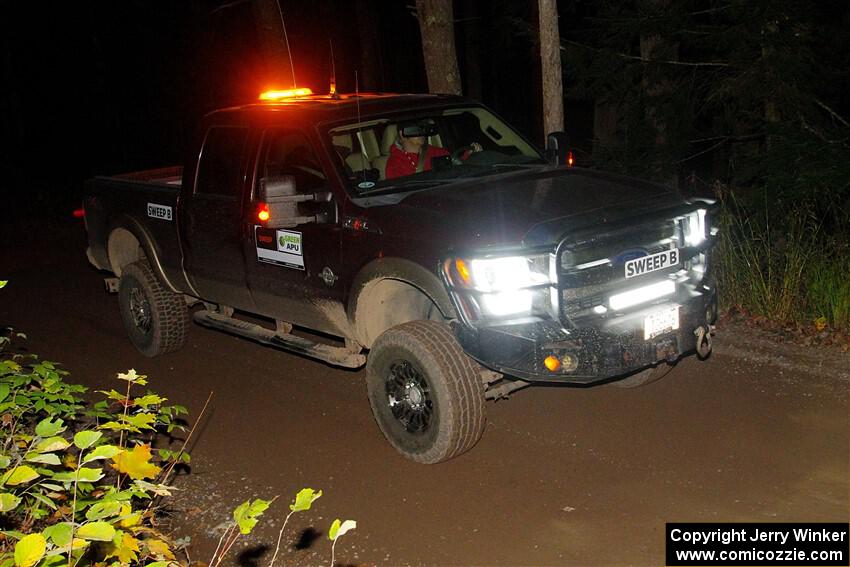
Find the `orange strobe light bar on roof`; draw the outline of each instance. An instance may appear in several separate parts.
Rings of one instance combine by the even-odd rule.
[[[310,88],[296,88],[298,89],[282,90],[272,90],[261,93],[259,99],[270,101],[296,97],[303,96],[308,96],[313,94]]]

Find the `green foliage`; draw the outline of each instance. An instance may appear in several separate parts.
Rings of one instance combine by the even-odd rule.
[[[252,501],[247,501],[243,503],[234,510],[233,515],[234,521],[238,527],[241,534],[246,535],[250,533],[256,525],[263,513],[268,509],[270,502],[262,499],[256,499]]]
[[[330,528],[328,534],[328,538],[333,542],[332,547],[331,567],[334,567],[335,563],[335,546],[339,538],[349,531],[355,529],[357,525],[355,520],[346,520],[342,522],[338,518],[335,519]]]
[[[313,502],[322,496],[322,490],[316,491],[311,488],[304,488],[297,493],[295,500],[290,506],[290,510],[293,512],[297,512],[309,510]]]
[[[0,564],[32,567],[103,562],[127,565],[172,562],[176,558],[167,538],[157,532],[152,522],[155,511],[152,501],[160,495],[168,495],[167,474],[175,463],[184,460],[182,451],[153,455],[149,444],[153,435],[179,427],[178,417],[186,412],[183,407],[162,405],[165,399],[149,391],[134,399],[130,388],[146,385],[146,378],[132,371],[118,376],[126,385],[125,395],[106,392],[107,400],[87,410],[83,402],[84,387],[65,382],[66,372],[53,363],[31,356],[9,355],[0,350],[0,506],[6,538],[0,541]]]
[[[172,542],[155,528],[156,499],[171,495],[171,488],[165,484],[175,464],[190,461],[185,450],[150,449],[155,435],[181,427],[178,417],[186,413],[185,407],[163,405],[167,399],[149,391],[134,398],[132,388],[147,385],[147,377],[132,370],[117,376],[125,385],[125,392],[99,391],[107,398],[87,410],[82,397],[86,388],[65,382],[66,373],[53,363],[32,356],[8,355],[0,349],[0,510],[3,514],[4,539],[0,539],[0,567],[50,567],[73,564],[98,564],[112,567],[136,565],[167,567],[178,564]],[[255,499],[244,502],[233,511],[233,522],[223,536],[210,565],[219,566],[239,537],[251,533],[274,500]],[[280,533],[272,566],[280,548],[280,538],[291,515],[309,510],[323,491],[305,487],[296,494]],[[356,522],[336,522],[332,527],[332,562],[336,539],[356,526]]]
[[[850,280],[846,277],[850,270],[850,235],[839,217],[846,213],[828,206],[823,202],[773,200],[769,203],[745,203],[727,191],[721,191],[720,244],[716,253],[718,284],[725,308],[735,308],[774,320],[807,323],[820,320],[834,328],[850,330]]]
[[[837,244],[825,248],[826,253],[816,255],[812,260],[807,271],[805,294],[809,307],[810,314],[824,320],[834,328],[850,331],[850,252],[846,241],[843,246]]]
[[[24,537],[15,545],[14,556],[15,565],[21,567],[31,567],[39,562],[45,554],[47,542],[44,536],[40,534],[31,534]]]
[[[767,318],[802,322],[820,318],[835,328],[850,329],[847,281],[850,235],[850,121],[846,114],[850,76],[846,72],[850,38],[843,29],[850,14],[848,4],[782,0],[713,0],[701,3],[626,3],[603,0],[592,5],[566,4],[584,25],[567,29],[563,36],[566,71],[572,96],[595,101],[593,161],[603,168],[670,183],[682,178],[701,179],[735,189],[736,199],[724,190],[723,239],[715,259],[719,269],[719,290],[724,303]]]
[[[332,524],[329,530],[328,536],[329,540],[334,541],[334,542],[348,531],[356,528],[356,521],[350,520],[346,520],[343,522],[337,517]]]

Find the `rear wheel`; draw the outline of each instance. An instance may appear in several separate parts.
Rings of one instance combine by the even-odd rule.
[[[666,362],[662,362],[655,366],[642,370],[625,378],[611,383],[612,386],[623,388],[634,388],[644,386],[659,380],[663,378],[672,371],[675,365]]]
[[[447,325],[431,321],[414,321],[391,328],[378,337],[372,347],[367,364],[367,391],[376,422],[388,441],[404,456],[421,463],[431,464],[448,460],[471,449],[481,437],[485,426],[484,391],[478,367],[463,351]]]
[[[165,288],[153,272],[146,259],[129,264],[123,268],[119,285],[119,304],[122,320],[131,342],[145,356],[151,357],[180,349],[185,342],[188,326],[188,309],[182,295],[174,293]]]

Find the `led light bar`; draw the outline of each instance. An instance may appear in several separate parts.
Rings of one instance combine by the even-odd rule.
[[[612,310],[620,310],[675,293],[675,283],[671,280],[665,280],[656,283],[611,296],[609,299],[609,304]]]

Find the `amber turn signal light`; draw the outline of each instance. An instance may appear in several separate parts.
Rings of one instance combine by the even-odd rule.
[[[557,372],[561,367],[561,363],[560,359],[553,355],[548,355],[544,360],[544,364],[550,372]]]
[[[455,259],[455,266],[458,274],[462,280],[465,284],[469,284],[471,281],[471,274],[469,268],[464,260],[460,259]]]

